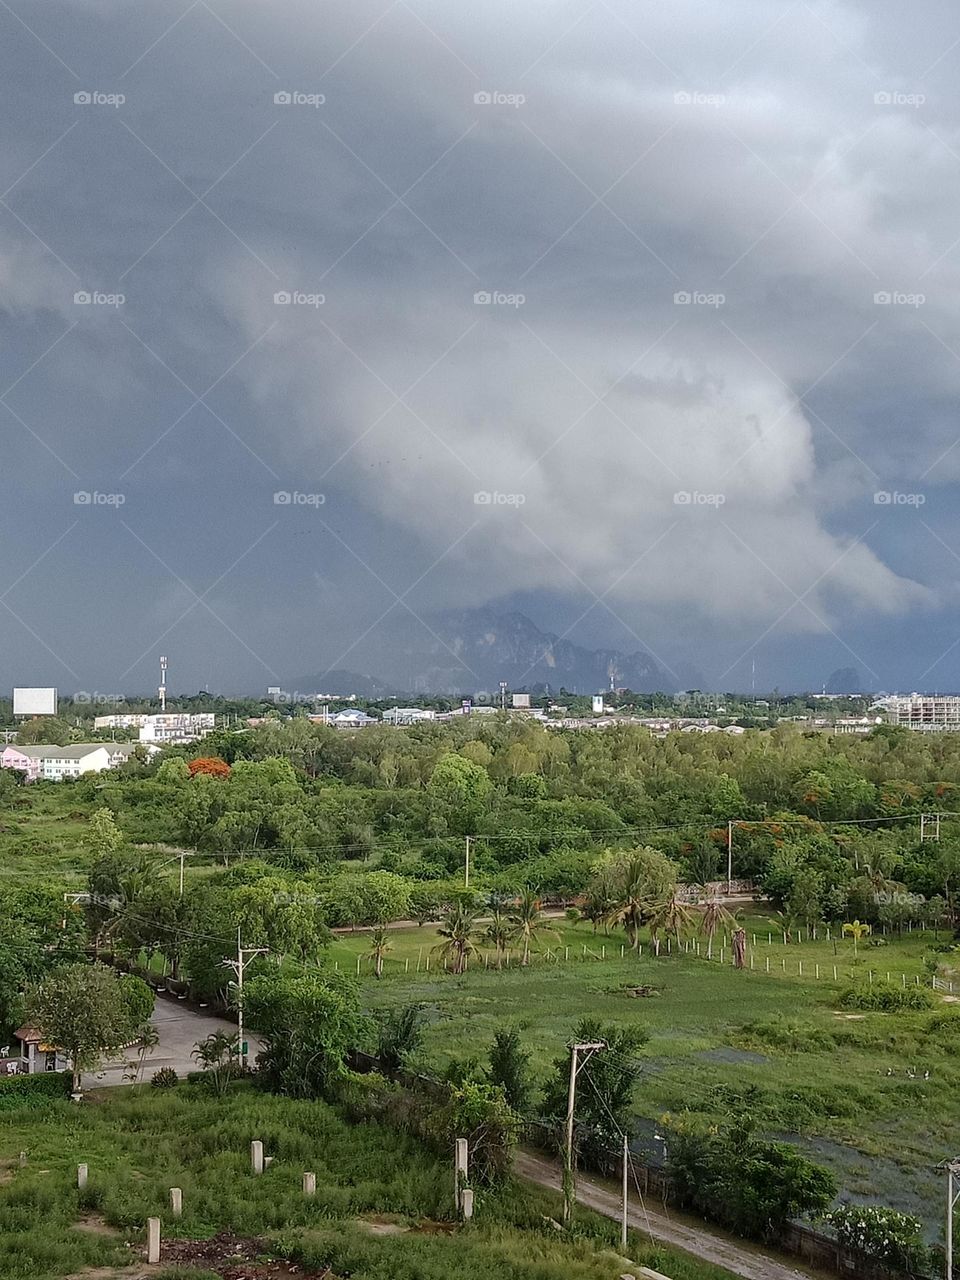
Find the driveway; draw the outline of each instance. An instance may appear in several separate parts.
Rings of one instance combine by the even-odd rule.
[[[731,1238],[691,1218],[682,1218],[650,1204],[644,1206],[631,1194],[628,1210],[629,1225],[659,1241],[677,1247],[694,1257],[726,1269],[744,1280],[810,1280],[823,1274],[780,1259],[749,1243]],[[601,1214],[619,1221],[622,1210],[620,1191],[596,1179],[577,1174],[577,1201]],[[554,1162],[527,1149],[516,1152],[514,1163],[516,1171],[521,1177],[546,1187],[561,1189],[561,1171]]]
[[[235,1023],[188,1008],[185,1001],[158,997],[151,1019],[159,1034],[159,1042],[145,1060],[143,1079],[148,1082],[155,1071],[164,1066],[173,1067],[181,1077],[199,1068],[191,1055],[196,1043],[219,1029],[235,1035],[237,1028]],[[88,1089],[120,1085],[131,1082],[123,1079],[126,1069],[124,1062],[118,1061],[104,1064],[99,1071],[86,1073],[83,1078],[83,1088]],[[256,1038],[248,1035],[248,1056],[251,1061],[263,1047]],[[136,1057],[135,1047],[128,1050],[127,1062]]]

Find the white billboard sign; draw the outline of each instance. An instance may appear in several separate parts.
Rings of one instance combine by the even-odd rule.
[[[57,688],[33,687],[14,687],[13,692],[13,712],[15,716],[57,715]]]

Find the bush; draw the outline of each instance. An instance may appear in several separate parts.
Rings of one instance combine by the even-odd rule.
[[[869,1206],[843,1205],[829,1214],[827,1219],[837,1232],[838,1241],[845,1246],[882,1259],[886,1263],[910,1270],[923,1270],[926,1260],[926,1251],[922,1236],[922,1225],[919,1219],[888,1208]]]
[[[803,1157],[793,1146],[755,1139],[750,1122],[742,1117],[721,1129],[711,1129],[683,1120],[666,1122],[670,1132],[668,1167],[681,1204],[695,1208],[706,1217],[740,1234],[765,1241],[776,1237],[790,1219],[823,1216],[837,1191],[833,1174]]]
[[[175,1069],[169,1066],[165,1066],[157,1070],[153,1075],[151,1079],[151,1085],[153,1088],[164,1089],[174,1087],[178,1082],[179,1077]]]
[[[66,1097],[71,1092],[72,1076],[69,1072],[62,1072],[0,1077],[0,1111],[40,1105],[46,1100]]]
[[[933,1006],[936,998],[932,990],[925,987],[898,987],[892,983],[879,982],[865,986],[861,984],[849,986],[842,992],[839,1002],[841,1007],[868,1011],[891,1012],[914,1010],[924,1010]]]

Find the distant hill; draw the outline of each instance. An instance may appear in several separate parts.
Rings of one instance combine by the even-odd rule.
[[[339,671],[295,680],[287,686],[300,692],[351,692],[374,699],[402,692],[455,695],[497,691],[501,680],[511,688],[541,686],[583,694],[605,691],[612,684],[639,692],[675,691],[681,686],[702,687],[700,674],[679,663],[677,675],[667,672],[643,649],[628,653],[615,649],[589,649],[541,629],[522,613],[481,608],[447,611],[427,617],[423,622],[412,617],[398,618],[376,638],[377,649],[363,656],[377,677]]]

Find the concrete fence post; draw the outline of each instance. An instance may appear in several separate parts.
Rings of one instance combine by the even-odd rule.
[[[308,1197],[314,1196],[316,1191],[316,1176],[315,1172],[304,1172],[302,1178],[302,1186],[303,1194]]]
[[[27,1153],[24,1149],[19,1152],[19,1167],[22,1168],[26,1167],[27,1163]]]
[[[455,1143],[455,1202],[458,1210],[462,1209],[462,1191],[468,1177],[468,1142],[466,1138],[456,1138]]]
[[[169,1192],[172,1217],[179,1218],[182,1216],[182,1189],[177,1187],[172,1187]]]
[[[82,1190],[87,1186],[88,1178],[88,1166],[85,1162],[77,1165],[77,1187]]]
[[[461,1194],[462,1208],[462,1214],[465,1222],[472,1220],[474,1205],[474,1193],[472,1188],[468,1187],[464,1187]]]
[[[264,1166],[263,1147],[262,1141],[254,1140],[250,1145],[251,1166],[252,1172],[256,1175],[262,1174]]]
[[[148,1217],[147,1222],[147,1264],[156,1264],[160,1262],[160,1250],[161,1244],[160,1221],[159,1217]]]

